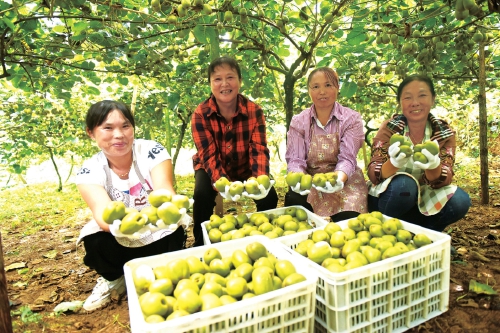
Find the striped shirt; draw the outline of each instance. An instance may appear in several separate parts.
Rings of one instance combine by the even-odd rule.
[[[354,172],[357,166],[357,154],[363,143],[364,139],[363,125],[361,115],[357,112],[341,105],[336,101],[326,126],[322,127],[318,125],[315,109],[313,105],[292,118],[287,137],[287,142],[286,159],[288,172],[293,171],[301,171],[306,173],[308,153],[312,133],[332,134],[338,132],[340,143],[340,151],[338,157],[338,162],[334,171],[342,171],[350,177]]]
[[[256,177],[262,174],[269,174],[269,163],[270,157],[266,139],[266,130],[264,113],[260,107],[239,93],[235,116],[228,122],[220,113],[213,95],[198,106],[192,116],[191,122],[193,139],[198,152],[193,156],[193,164],[194,170],[205,169],[213,183],[223,176],[227,177],[230,181],[245,180],[252,176]]]

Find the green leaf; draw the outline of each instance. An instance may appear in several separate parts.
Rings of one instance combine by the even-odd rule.
[[[21,28],[27,31],[32,31],[36,29],[37,29],[37,20],[28,20],[21,23]]]
[[[364,29],[365,28],[358,27],[354,29],[347,35],[346,39],[349,45],[358,45],[366,40],[367,35]]]
[[[72,93],[70,92],[61,92],[57,94],[57,97],[63,100],[67,100],[69,101],[71,99],[72,95]]]
[[[349,98],[355,95],[355,94],[357,90],[357,84],[351,81],[349,81],[343,83],[340,92],[343,98]]]
[[[29,272],[29,268],[23,268],[21,269],[20,269],[16,272],[20,275],[24,275],[28,273]]]
[[[317,63],[317,67],[322,67],[329,66],[331,62],[331,58],[324,57],[322,60]]]
[[[100,90],[95,87],[91,86],[87,86],[86,85],[85,90],[88,94],[95,95],[100,95]]]
[[[91,61],[85,61],[81,63],[81,67],[85,70],[91,70],[95,68],[95,63]]]
[[[210,39],[209,33],[210,33],[209,29],[207,27],[198,25],[192,30],[194,36],[197,41],[204,44],[209,43]],[[212,32],[214,32],[212,27]]]
[[[92,21],[87,24],[89,24],[89,28],[96,30],[99,30],[103,28],[103,25],[101,21]]]
[[[127,77],[121,76],[117,78],[118,82],[122,85],[124,86],[128,85],[129,81],[129,79]]]
[[[15,30],[15,26],[12,21],[8,19],[5,17],[3,17],[2,20],[10,29],[14,31]]]
[[[89,42],[90,41],[97,44],[101,44],[103,42],[105,38],[104,37],[101,33],[92,33],[88,35]]]
[[[331,49],[329,48],[320,48],[322,49],[317,49],[316,54],[316,56],[322,58],[326,56],[327,55],[331,54]]]
[[[471,291],[477,294],[497,295],[498,293],[491,287],[486,284],[482,284],[472,279],[469,284],[469,291]]]
[[[77,35],[84,31],[88,28],[88,26],[87,22],[78,21],[80,22],[76,22],[73,26],[72,29],[75,35]]]
[[[169,94],[167,98],[168,106],[169,108],[173,110],[177,106],[181,99],[180,94],[172,92],[172,93]]]
[[[283,57],[286,57],[290,55],[290,53],[289,49],[285,48],[281,48],[277,50],[277,54]]]
[[[320,5],[320,14],[322,17],[326,15],[326,14],[332,10],[331,5],[332,2],[330,1],[322,1]]]
[[[335,37],[339,39],[343,37],[344,35],[344,31],[341,29],[337,29],[333,34]]]
[[[58,253],[58,251],[54,249],[55,250],[52,250],[43,255],[43,257],[50,259],[55,259],[57,257]]]

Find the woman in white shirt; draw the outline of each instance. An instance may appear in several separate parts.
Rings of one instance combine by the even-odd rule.
[[[87,112],[86,121],[86,130],[89,136],[101,150],[83,164],[76,177],[77,187],[93,214],[94,219],[84,226],[77,243],[83,242],[86,252],[84,263],[100,275],[93,292],[85,302],[83,307],[88,311],[92,311],[110,302],[111,291],[116,290],[120,295],[126,291],[123,274],[123,266],[128,260],[184,249],[186,237],[183,227],[174,230],[164,229],[154,233],[144,242],[130,242],[116,238],[110,232],[109,226],[102,218],[104,209],[110,201],[123,201],[126,206],[139,210],[150,205],[148,199],[148,194],[154,189],[166,189],[174,195],[173,180],[173,168],[170,156],[162,145],[154,141],[134,138],[135,120],[128,106],[118,101],[104,100],[92,105]]]

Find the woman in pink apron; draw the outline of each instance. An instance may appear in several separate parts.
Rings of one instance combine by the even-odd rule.
[[[308,78],[308,86],[313,105],[292,118],[287,137],[287,145],[286,158],[288,172],[301,172],[313,176],[317,173],[338,172],[338,179],[327,190],[319,191],[314,187],[309,190],[301,191],[298,187],[290,188],[285,197],[285,206],[300,205],[323,217],[330,217],[332,221],[339,221],[352,218],[367,212],[367,188],[362,170],[358,167],[356,158],[364,139],[362,119],[359,113],[341,105],[336,101],[339,89],[339,81],[337,73],[330,68],[322,67],[312,71]]]
[[[134,138],[135,121],[129,108],[121,102],[105,100],[93,104],[88,111],[86,118],[86,127],[88,135],[94,140],[101,151],[84,162],[76,177],[77,187],[93,214],[94,219],[88,222],[82,229],[77,244],[83,242],[86,253],[83,262],[100,275],[92,293],[84,303],[83,308],[88,311],[96,310],[110,301],[112,291],[115,290],[119,295],[125,293],[125,286],[123,274],[123,265],[129,260],[183,249],[186,237],[183,227],[179,227],[175,230],[159,230],[138,241],[130,241],[116,237],[110,233],[110,227],[102,218],[104,208],[111,201],[123,201],[126,206],[140,210],[149,205],[148,194],[154,189],[166,189],[175,194],[173,186],[173,169],[170,156],[162,145],[154,141]]]

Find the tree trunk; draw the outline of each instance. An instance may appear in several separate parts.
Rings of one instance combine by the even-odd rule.
[[[61,176],[58,169],[57,164],[55,160],[55,159],[52,148],[48,148],[50,154],[50,158],[54,166],[58,179],[58,181],[59,185],[57,191],[60,192],[61,192],[63,187],[62,182]]]
[[[170,111],[168,107],[164,107],[164,114],[165,124],[166,138],[165,147],[170,156],[171,156],[172,143],[171,142],[172,135],[171,130],[170,115]]]
[[[285,77],[284,84],[285,105],[286,119],[286,131],[287,133],[291,122],[291,120],[294,114],[294,86],[296,81],[293,77],[293,73],[289,72]]]
[[[13,332],[11,319],[9,302],[7,290],[7,286],[4,268],[3,250],[1,236],[1,231],[0,233],[0,332],[11,333]]]
[[[137,84],[136,86],[134,86],[132,99],[130,107],[130,112],[131,110],[132,115],[135,115],[136,105],[138,90]]]
[[[479,87],[478,101],[479,111],[479,126],[480,130],[479,134],[480,152],[480,163],[481,185],[481,204],[485,205],[489,203],[489,179],[487,138],[488,130],[487,116],[486,101],[486,86],[485,63],[484,43],[480,43],[479,48],[479,81],[478,79]]]
[[[182,121],[182,122],[179,133],[179,137],[177,141],[177,144],[176,151],[173,157],[172,157],[174,168],[176,163],[182,147],[182,143],[185,136],[188,125],[186,122]]]

